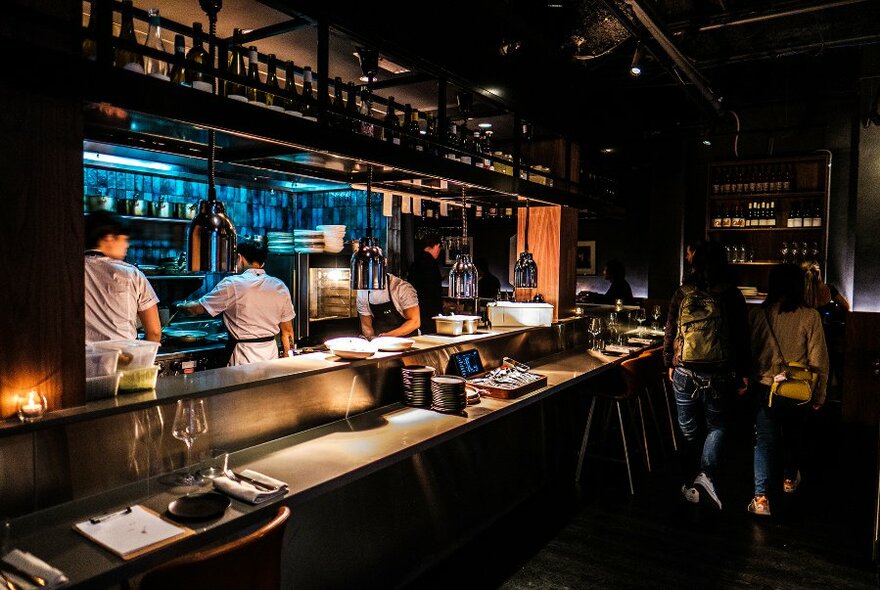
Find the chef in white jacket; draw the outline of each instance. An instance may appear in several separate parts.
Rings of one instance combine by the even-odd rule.
[[[104,211],[96,211],[85,217],[86,240],[85,261],[85,343],[108,340],[137,338],[138,321],[143,326],[146,340],[161,341],[161,326],[157,306],[159,299],[143,273],[135,266],[124,261],[129,245],[130,232],[126,222],[114,214]]]
[[[222,279],[214,289],[196,301],[183,303],[178,306],[183,311],[192,315],[206,313],[213,317],[222,313],[229,335],[228,350],[230,357],[228,364],[232,366],[277,359],[279,352],[274,338],[280,332],[284,356],[288,355],[294,343],[292,321],[295,315],[289,291],[282,281],[266,274],[263,268],[267,257],[267,249],[250,241],[244,241],[237,245],[239,274]]]

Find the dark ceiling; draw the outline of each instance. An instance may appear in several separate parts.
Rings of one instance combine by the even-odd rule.
[[[780,1],[744,0],[502,0],[477,2],[456,0],[417,6],[412,1],[389,0],[379,3],[351,3],[342,8],[336,3],[307,0],[274,0],[266,4],[327,19],[350,32],[381,43],[383,51],[400,54],[405,59],[422,59],[500,97],[505,103],[531,118],[597,143],[623,130],[630,132],[658,119],[706,120],[721,111],[755,100],[770,86],[786,91],[821,91],[832,89],[862,46],[880,42],[880,2],[873,0],[798,0]],[[638,43],[644,45],[643,74],[637,79],[628,73]],[[670,56],[670,44],[680,57]]]

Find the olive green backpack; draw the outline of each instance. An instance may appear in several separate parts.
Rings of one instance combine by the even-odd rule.
[[[694,370],[711,372],[726,368],[730,365],[731,351],[729,331],[719,289],[702,290],[693,285],[683,285],[681,289],[684,295],[679,310],[675,348],[681,366]]]

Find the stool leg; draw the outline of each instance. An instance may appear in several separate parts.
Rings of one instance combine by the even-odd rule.
[[[647,468],[649,473],[652,471],[647,438],[643,407],[641,396],[636,397],[643,438],[643,442]]]
[[[627,445],[624,425],[620,401],[616,400],[620,429],[628,478],[630,487],[631,495],[634,495],[634,488],[630,464]]]
[[[597,396],[594,395],[589,410],[584,434],[578,460],[575,481],[579,482],[581,477],[582,467],[586,450],[593,417],[597,401]]]
[[[670,432],[673,445],[674,451],[678,451],[677,445],[676,428],[673,418],[668,387],[665,375],[661,375],[661,380],[663,387],[664,400],[666,404],[668,419],[669,420]]]

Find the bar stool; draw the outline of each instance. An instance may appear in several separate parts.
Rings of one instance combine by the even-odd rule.
[[[649,357],[651,362],[648,368],[646,381],[649,389],[654,391],[663,399],[667,412],[670,438],[672,443],[673,451],[677,451],[676,420],[672,413],[671,388],[668,382],[667,371],[663,361],[663,346],[657,346],[643,352],[641,356]]]
[[[583,466],[596,407],[599,400],[613,402],[616,407],[625,463],[627,470],[630,492],[634,495],[634,487],[623,410],[624,405],[631,410],[633,401],[637,407],[641,431],[642,442],[648,472],[652,472],[646,432],[642,399],[647,393],[645,378],[646,371],[649,367],[651,362],[649,357],[637,357],[624,361],[619,367],[619,376],[623,380],[609,385],[607,389],[596,391],[591,402],[578,460],[575,481],[580,481]],[[631,412],[629,422],[633,423],[635,417]],[[620,460],[615,458],[605,457],[610,460]],[[608,405],[609,413],[612,407]]]
[[[268,522],[249,534],[222,544],[176,558],[146,573],[141,580],[139,590],[160,590],[208,588],[246,588],[250,590],[274,590],[280,588],[281,556],[282,543],[285,525],[291,511],[287,506],[281,506],[273,518]]]

